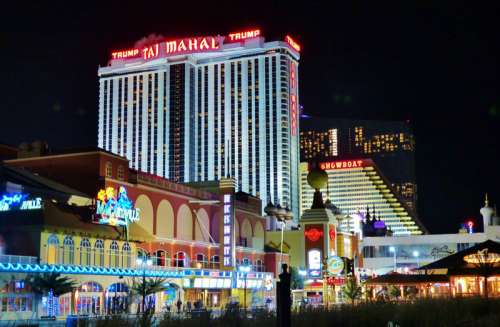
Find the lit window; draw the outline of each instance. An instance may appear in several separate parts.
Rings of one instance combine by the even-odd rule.
[[[112,163],[110,162],[106,162],[106,165],[105,170],[106,168],[105,174],[106,172],[105,176],[109,178],[113,177],[112,176]]]
[[[124,180],[125,178],[125,171],[123,166],[121,164],[118,168],[117,172],[117,176],[118,180]]]

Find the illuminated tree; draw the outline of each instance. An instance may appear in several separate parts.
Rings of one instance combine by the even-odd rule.
[[[360,298],[362,295],[362,288],[358,283],[355,277],[351,277],[347,279],[345,284],[342,288],[343,293],[345,297],[351,301],[351,305],[354,305],[356,300]]]

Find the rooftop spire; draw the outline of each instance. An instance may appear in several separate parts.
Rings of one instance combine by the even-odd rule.
[[[485,193],[485,207],[488,207],[489,205],[488,197],[488,193]]]

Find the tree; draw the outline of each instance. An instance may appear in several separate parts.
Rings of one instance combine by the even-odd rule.
[[[397,300],[401,295],[401,291],[399,287],[392,285],[390,288],[389,292],[390,296],[396,299]]]
[[[53,273],[30,274],[25,278],[25,282],[31,289],[35,296],[36,308],[36,315],[38,318],[38,304],[41,299],[43,295],[48,294],[48,292],[52,290],[53,295],[57,297],[64,294],[72,292],[76,287],[77,285],[71,278],[67,277],[62,277],[60,273],[56,273],[52,272]]]
[[[346,281],[345,285],[342,288],[343,293],[345,297],[351,301],[351,305],[354,305],[356,300],[360,298],[362,294],[362,288],[358,283],[355,277],[349,277]]]
[[[289,270],[290,270],[291,278],[291,289],[303,289],[304,287],[304,280],[302,276],[298,273],[298,269],[295,267],[290,267]]]
[[[151,294],[154,294],[158,292],[161,292],[167,289],[166,283],[166,279],[157,277],[155,278],[141,278],[139,279],[133,278],[129,286],[130,291],[132,295],[136,295],[141,296],[142,300],[143,312],[146,312],[145,308],[146,304],[146,297]],[[148,308],[148,312],[151,308]]]

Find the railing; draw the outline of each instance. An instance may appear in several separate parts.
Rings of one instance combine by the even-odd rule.
[[[29,256],[9,255],[0,255],[0,263],[24,264],[34,264],[38,263],[38,258],[36,257]]]

